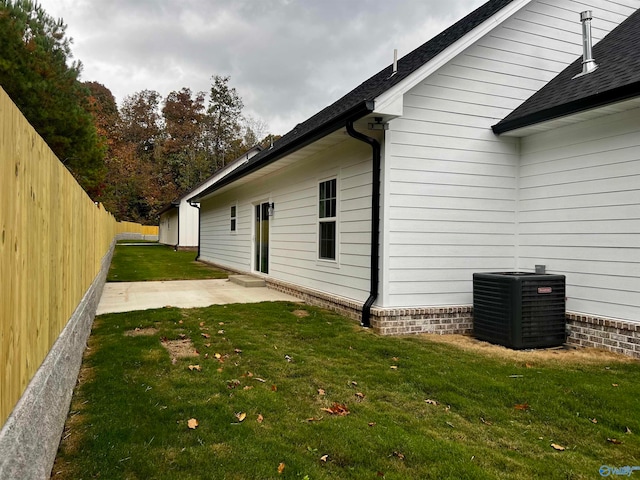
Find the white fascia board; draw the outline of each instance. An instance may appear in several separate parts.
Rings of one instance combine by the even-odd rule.
[[[221,179],[232,172],[239,167],[245,164],[249,161],[250,156],[249,158],[242,158],[234,162],[227,165],[217,172],[203,183],[189,192],[185,194],[181,197],[181,201],[186,203],[188,199],[198,194],[217,182]]]
[[[402,81],[379,96],[375,100],[375,114],[396,117],[403,115],[403,95],[444,65],[513,15],[533,0],[515,0],[454,43],[414,72]]]

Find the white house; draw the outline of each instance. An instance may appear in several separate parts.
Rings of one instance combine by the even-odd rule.
[[[173,201],[159,212],[159,243],[170,245],[180,248],[198,248],[199,211],[197,202],[193,206],[189,203],[188,199],[208,188],[223,177],[244,164],[262,150],[260,146],[255,146],[236,159],[217,171],[210,177],[185,194]]]
[[[270,286],[297,294],[310,302],[337,309],[384,333],[469,332],[472,325],[472,273],[495,271],[533,271],[536,264],[545,264],[548,272],[567,275],[567,308],[572,342],[600,346],[640,356],[640,141],[640,63],[640,48],[629,32],[640,31],[639,0],[491,0],[297,127],[265,151],[191,199],[201,202],[201,259],[235,271],[263,276]],[[592,10],[596,69],[572,80],[581,71],[583,38],[580,13]],[[611,39],[598,43],[613,30]]]

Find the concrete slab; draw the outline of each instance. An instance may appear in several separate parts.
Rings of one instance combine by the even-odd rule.
[[[204,307],[211,305],[238,303],[256,303],[266,301],[283,301],[302,302],[297,298],[265,287],[247,288],[224,279],[204,280],[157,281],[151,282],[115,282],[106,284],[97,310],[97,314],[122,312],[170,306],[184,308]]]
[[[249,275],[229,275],[229,281],[248,288],[264,287],[267,283],[263,279]]]

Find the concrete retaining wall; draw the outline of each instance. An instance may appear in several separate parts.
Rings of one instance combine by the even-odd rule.
[[[83,354],[106,279],[114,249],[115,241],[102,261],[102,268],[83,298],[19,401],[0,432],[0,479],[17,479],[24,480],[49,479],[54,462],[80,368]]]

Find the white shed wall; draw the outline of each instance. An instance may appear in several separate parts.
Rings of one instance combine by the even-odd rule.
[[[177,207],[164,213],[160,216],[159,227],[159,243],[175,246],[178,242],[178,221],[179,217]]]
[[[193,207],[188,203],[186,198],[181,199],[179,207],[180,211],[179,219],[180,225],[180,232],[179,247],[198,247],[198,231],[199,213],[197,208]]]
[[[247,272],[253,271],[254,205],[266,201],[275,203],[275,214],[270,220],[270,232],[269,277],[334,295],[359,301],[367,300],[369,289],[371,165],[371,148],[345,135],[345,140],[339,144],[245,185],[201,201],[201,259],[234,269]],[[318,261],[318,182],[332,177],[338,178],[338,262]],[[230,207],[237,204],[237,232],[230,232]]]
[[[378,304],[384,307],[463,305],[472,304],[472,272],[510,270],[516,268],[516,211],[519,146],[519,139],[494,136],[490,128],[555,76],[583,52],[579,12],[588,8],[594,11],[593,35],[596,42],[638,8],[637,0],[618,1],[594,0],[587,2],[557,0],[553,2],[534,1],[404,95],[404,115],[390,122],[385,141],[384,196],[383,292]]]
[[[519,214],[520,267],[531,270],[535,264],[546,264],[549,272],[565,274],[567,279],[568,311],[640,322],[640,108],[529,137],[522,140],[522,159]]]

